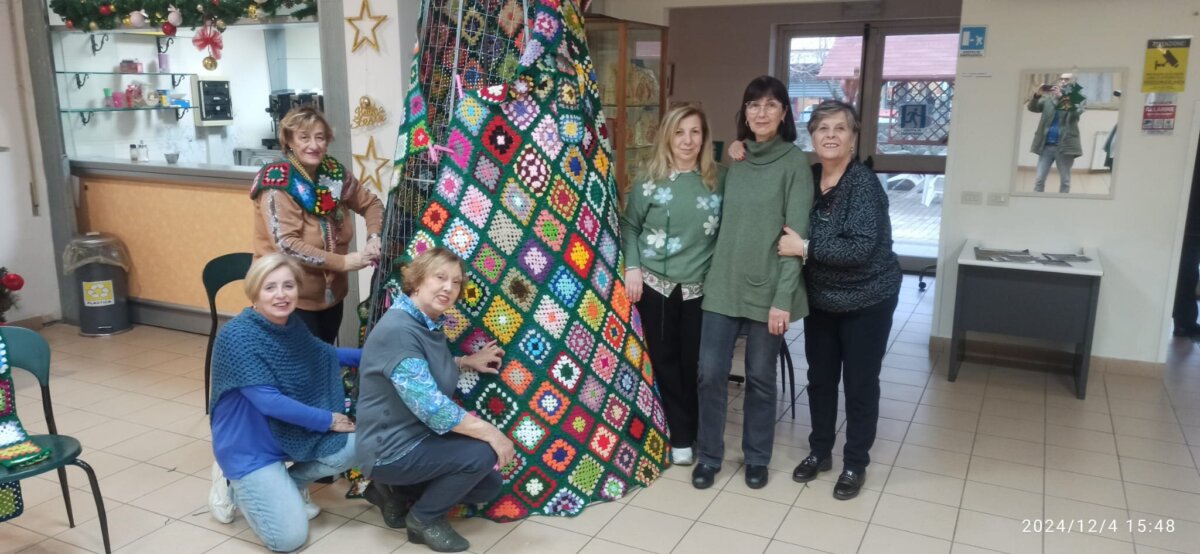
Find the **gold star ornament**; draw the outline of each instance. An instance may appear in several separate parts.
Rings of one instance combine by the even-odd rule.
[[[355,34],[352,46],[352,53],[358,51],[364,44],[371,46],[377,53],[379,50],[379,43],[376,30],[387,20],[388,15],[373,15],[368,0],[362,0],[358,16],[345,18],[346,22],[352,26]],[[369,36],[366,35],[369,30]]]
[[[357,169],[356,173],[360,184],[365,185],[372,185],[379,192],[383,192],[382,185],[384,178],[380,173],[389,169],[392,162],[391,159],[377,157],[375,139],[371,136],[365,153],[353,155]]]

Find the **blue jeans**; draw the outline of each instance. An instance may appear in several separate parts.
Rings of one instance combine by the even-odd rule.
[[[744,318],[731,317],[704,310],[702,317],[700,356],[698,372],[699,418],[697,445],[699,462],[720,469],[724,455],[724,435],[728,396],[728,380],[731,369],[733,351],[739,331],[745,330],[748,337],[745,356],[746,390],[744,395],[743,450],[746,465],[769,465],[773,450],[776,415],[776,362],[783,339],[782,335],[769,334],[767,323]]]
[[[351,467],[355,451],[355,436],[352,432],[347,438],[345,447],[331,455],[315,460],[295,463],[288,469],[282,461],[273,463],[258,469],[240,479],[230,481],[235,502],[251,528],[271,551],[288,552],[296,550],[303,546],[308,537],[308,520],[300,490],[319,478],[343,472]]]
[[[1075,157],[1071,155],[1060,153],[1059,146],[1047,144],[1043,148],[1038,160],[1036,177],[1035,178],[1034,191],[1043,193],[1045,182],[1052,164],[1057,166],[1060,178],[1060,193],[1069,193],[1071,177],[1071,171]]]

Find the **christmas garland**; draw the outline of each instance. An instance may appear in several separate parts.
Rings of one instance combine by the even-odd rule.
[[[243,18],[255,19],[262,15],[273,16],[282,8],[299,8],[289,14],[292,18],[299,19],[317,15],[317,0],[49,0],[50,9],[63,19],[67,28],[88,31],[108,30],[126,28],[159,28],[165,35],[172,36],[180,26],[195,28],[211,24],[222,32],[227,24],[231,24]]]

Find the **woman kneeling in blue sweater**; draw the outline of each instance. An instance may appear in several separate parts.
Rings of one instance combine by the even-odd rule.
[[[231,487],[234,501],[262,542],[273,551],[287,552],[301,548],[307,539],[309,521],[321,511],[309,500],[307,485],[320,477],[342,473],[352,464],[355,425],[343,412],[345,405],[338,350],[314,336],[294,312],[299,292],[299,266],[282,254],[271,254],[256,260],[245,278],[245,293],[253,304],[223,327],[215,340],[212,363],[211,425],[214,456]],[[231,506],[223,510],[210,499],[214,517],[226,524],[234,519]],[[353,351],[341,353],[344,358],[353,357]]]

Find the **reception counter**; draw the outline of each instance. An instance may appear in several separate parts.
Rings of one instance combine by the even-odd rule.
[[[211,258],[227,253],[252,251],[253,206],[247,195],[257,167],[186,164],[138,163],[87,159],[70,161],[72,175],[78,179],[79,232],[97,231],[115,234],[125,242],[132,258],[129,285],[134,321],[191,331],[208,332],[208,305],[201,279],[202,268]],[[218,312],[234,314],[249,305],[238,282],[222,290],[217,300]]]

